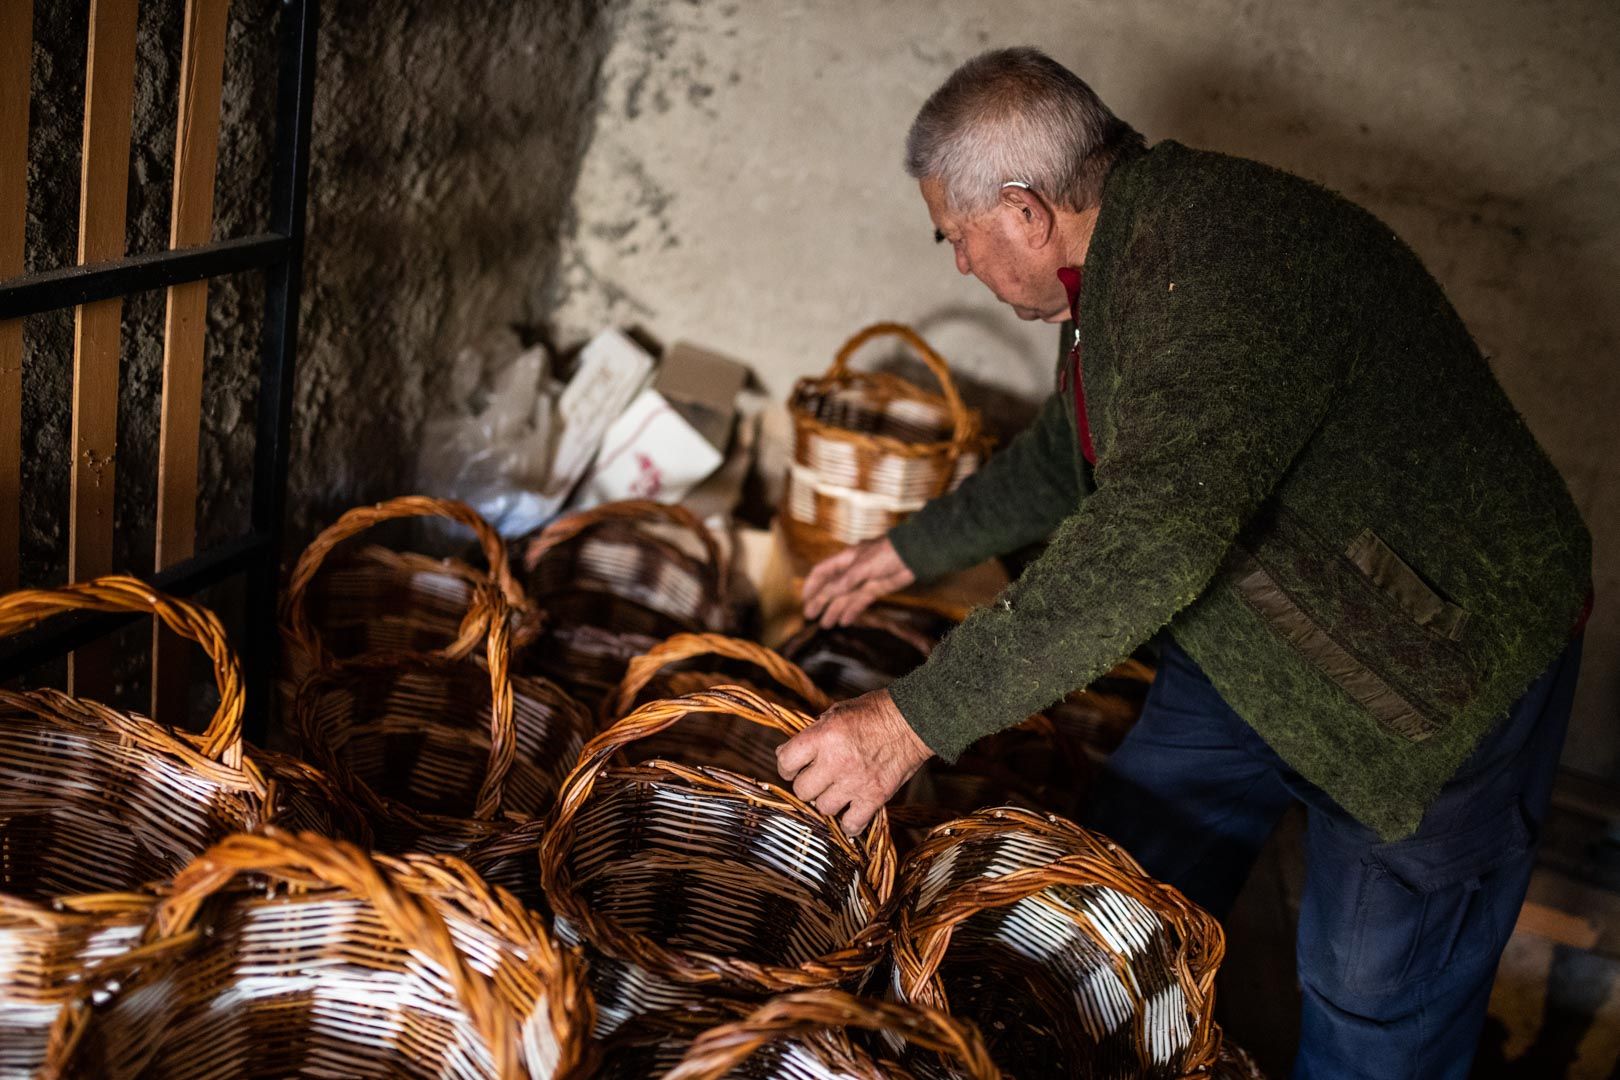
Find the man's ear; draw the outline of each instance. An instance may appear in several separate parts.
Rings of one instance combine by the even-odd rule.
[[[1039,193],[1019,185],[1008,185],[1001,190],[1000,197],[1001,208],[1015,215],[1015,227],[1022,232],[1030,249],[1039,249],[1052,241],[1056,232],[1056,218],[1053,209]]]

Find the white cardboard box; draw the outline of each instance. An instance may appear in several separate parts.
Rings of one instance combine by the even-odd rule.
[[[724,455],[678,413],[661,393],[649,387],[636,397],[622,415],[610,425],[575,505],[580,510],[604,502],[625,499],[648,499],[675,504],[721,465]]]

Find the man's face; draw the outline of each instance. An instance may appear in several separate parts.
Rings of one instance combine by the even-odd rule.
[[[978,278],[1000,301],[1011,306],[1020,319],[1031,321],[1061,322],[1069,317],[1067,294],[1056,273],[1062,263],[1057,243],[1036,243],[1027,218],[1019,208],[1003,200],[987,213],[968,218],[955,214],[947,206],[942,183],[927,178],[919,185],[938,236],[952,246],[958,271]]]

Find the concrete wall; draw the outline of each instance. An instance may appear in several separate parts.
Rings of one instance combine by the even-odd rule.
[[[781,0],[768,4],[631,0],[608,58],[595,138],[586,156],[554,302],[558,335],[579,339],[609,320],[643,324],[665,338],[691,337],[753,361],[772,393],[783,396],[797,375],[822,368],[843,338],[868,321],[893,317],[918,325],[969,379],[1010,396],[994,399],[999,415],[1018,416],[1017,399],[1041,392],[1053,352],[1053,330],[1020,324],[933,245],[925,209],[899,168],[902,135],[917,106],[957,63],[985,47],[1037,43],[1087,78],[1117,110],[1149,135],[1259,158],[1324,182],[1369,206],[1415,246],[1449,291],[1520,408],[1563,470],[1596,534],[1599,598],[1567,761],[1590,772],[1620,773],[1620,424],[1616,347],[1620,340],[1620,126],[1614,123],[1620,8],[1608,0],[1562,0],[1530,6],[1507,0],[1335,0],[1236,2],[1217,0],[1005,0],[997,5],[906,0]]]

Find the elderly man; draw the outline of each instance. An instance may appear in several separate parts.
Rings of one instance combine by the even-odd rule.
[[[804,586],[807,616],[844,624],[877,596],[1049,537],[1048,547],[992,605],[975,612],[916,670],[884,690],[836,707],[778,751],[779,767],[797,793],[856,832],[932,754],[951,761],[971,744],[1082,687],[1157,634],[1163,661],[1143,713],[1093,793],[1085,822],[1123,843],[1149,870],[1223,917],[1278,817],[1295,800],[1308,807],[1307,870],[1297,954],[1305,1007],[1295,1077],[1463,1077],[1469,1070],[1497,961],[1524,895],[1569,713],[1590,582],[1590,539],[1564,484],[1504,394],[1441,289],[1386,225],[1320,186],[1256,163],[1163,142],[1150,148],[1072,73],[1032,49],[990,52],[963,65],[922,107],[907,138],[907,166],[954,261],[1024,319],[1065,324],[1054,392],[1031,427],[964,484],[888,534],[816,565]]]

